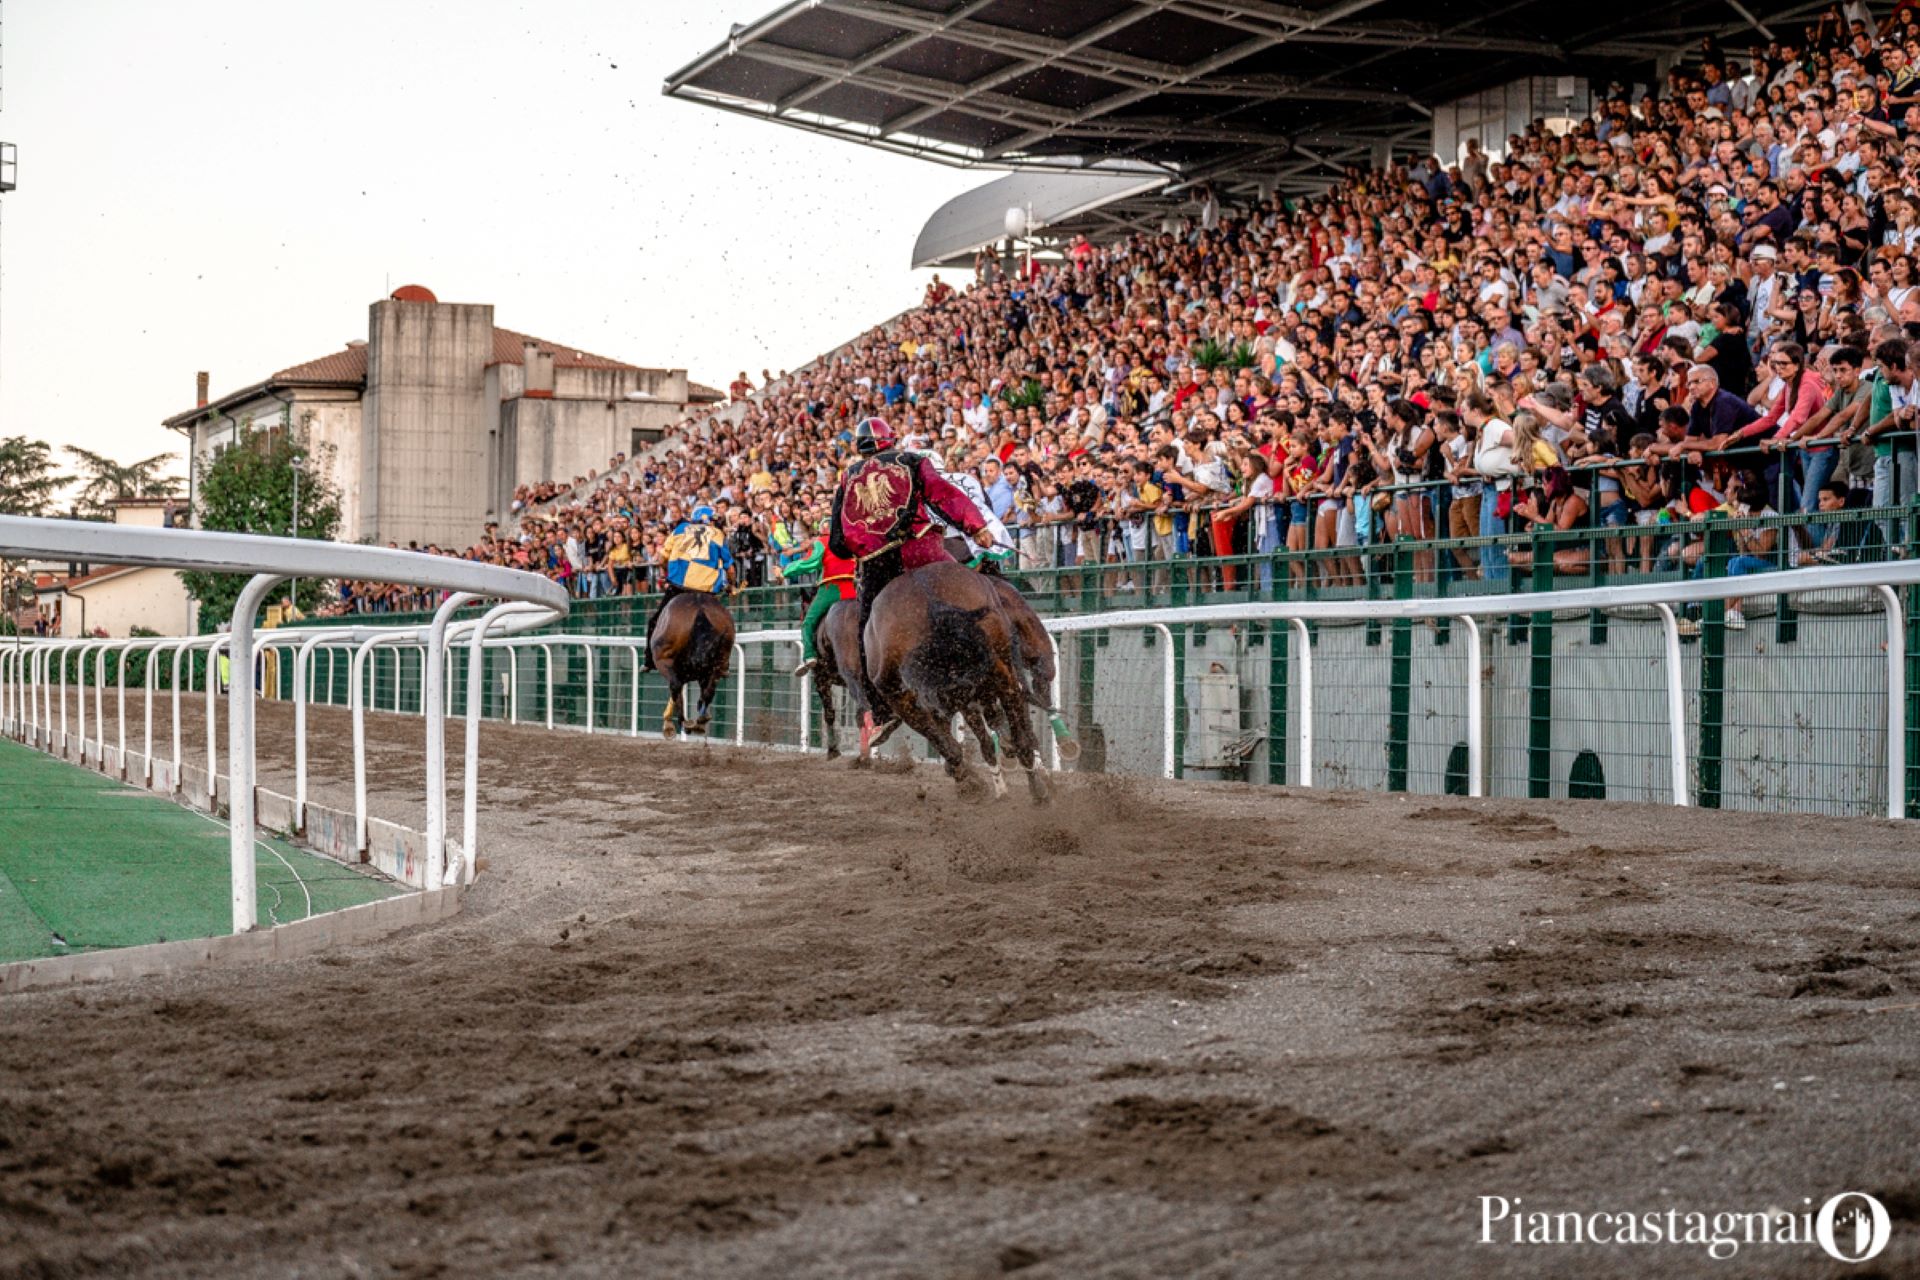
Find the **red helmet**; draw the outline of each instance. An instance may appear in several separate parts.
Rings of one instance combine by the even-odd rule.
[[[895,435],[889,424],[882,418],[870,417],[860,421],[854,429],[853,440],[856,451],[862,455],[870,455],[889,447],[895,442]]]

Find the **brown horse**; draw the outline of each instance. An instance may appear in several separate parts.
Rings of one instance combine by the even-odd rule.
[[[655,629],[650,651],[656,668],[668,682],[669,697],[662,724],[663,737],[673,738],[678,730],[693,734],[706,734],[716,687],[729,671],[736,632],[732,618],[717,596],[706,592],[685,591],[675,596],[664,606]],[[682,691],[689,686],[697,686],[701,695],[697,714],[688,714]]]
[[[1027,771],[1033,801],[1045,804],[1050,792],[1039,762],[1032,720],[1031,662],[1039,656],[1025,653],[1030,643],[1006,598],[1019,599],[1008,584],[947,561],[916,569],[888,584],[874,601],[862,651],[877,689],[894,716],[926,737],[943,759],[948,773],[964,791],[985,791],[950,729],[955,715],[964,718],[978,738],[992,773],[994,795],[1006,792],[992,730],[1003,727],[1013,753]],[[1043,660],[1050,683],[1051,647]]]
[[[983,575],[994,584],[1001,602],[1018,633],[1020,665],[1018,669],[1032,706],[1046,713],[1063,762],[1071,763],[1079,758],[1081,748],[1052,704],[1056,662],[1053,642],[1036,612],[1012,582],[996,573],[983,571]],[[956,536],[945,538],[946,548],[956,561],[965,565],[978,549],[969,541]],[[991,768],[997,768],[992,754],[993,746],[991,738],[982,738],[982,755]],[[884,741],[884,735],[872,745]]]
[[[862,661],[857,600],[845,599],[835,603],[816,625],[815,640],[816,661],[813,671],[814,689],[821,708],[828,759],[836,759],[840,756],[834,689],[846,689],[853,724],[859,734],[860,748],[853,765],[864,768],[870,761],[870,745],[864,723],[866,713],[860,671]]]

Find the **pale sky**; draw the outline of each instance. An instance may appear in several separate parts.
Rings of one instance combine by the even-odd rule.
[[[918,228],[945,199],[997,176],[917,161],[664,98],[665,76],[775,6],[776,0],[733,0],[721,5],[653,0],[380,0],[299,4],[270,0],[7,0],[0,60],[0,138],[19,146],[19,189],[0,198],[0,433],[82,445],[127,461],[178,448],[160,419],[191,406],[195,370],[209,369],[216,396],[366,336],[367,306],[404,282],[426,284],[444,301],[492,302],[497,324],[637,364],[678,368],[721,388],[741,369],[791,368],[916,302],[927,276],[907,268]]]

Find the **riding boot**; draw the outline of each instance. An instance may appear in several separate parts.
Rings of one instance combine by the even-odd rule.
[[[641,668],[644,672],[656,670],[651,649],[651,643],[659,621],[668,602],[679,593],[679,589],[668,584],[663,591],[661,599],[648,619],[646,630],[646,641],[642,651],[643,658]]]
[[[642,648],[642,657],[641,670],[646,671],[656,670],[651,649],[651,643],[660,615],[664,608],[664,601],[652,613],[647,621],[645,642]]]

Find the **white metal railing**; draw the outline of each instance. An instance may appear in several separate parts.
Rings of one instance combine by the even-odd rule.
[[[0,516],[0,555],[249,574],[227,634],[186,638],[31,640],[19,638],[0,648],[0,730],[50,750],[55,742],[53,697],[59,693],[58,742],[68,749],[66,682],[70,657],[77,657],[83,679],[87,657],[93,655],[94,742],[88,745],[86,685],[79,686],[77,730],[80,760],[106,766],[105,690],[107,654],[118,651],[119,768],[127,773],[124,706],[126,661],[136,651],[148,653],[144,781],[152,781],[152,713],[156,669],[163,653],[172,654],[173,784],[177,789],[181,772],[181,664],[190,651],[204,650],[208,765],[205,801],[212,807],[218,773],[215,699],[217,659],[227,653],[233,674],[228,693],[228,788],[233,929],[243,932],[256,924],[254,668],[265,647],[307,645],[311,630],[255,632],[254,619],[271,591],[291,577],[354,578],[451,592],[429,628],[412,628],[412,643],[426,646],[431,671],[455,609],[478,598],[493,598],[528,606],[516,613],[489,615],[503,630],[524,630],[564,618],[569,602],[561,586],[538,575],[451,558],[359,545],[180,529],[146,529],[86,522]],[[469,882],[474,868],[473,832],[455,863],[446,860],[443,692],[439,680],[427,680],[421,710],[429,723],[427,888]],[[297,750],[300,800],[304,804],[304,740]],[[471,788],[475,762],[469,758],[468,784]]]
[[[1898,589],[1920,584],[1920,562],[1902,561],[1799,569],[1738,577],[1436,599],[1250,602],[1180,608],[1122,610],[1045,620],[1046,629],[1057,639],[1053,704],[1060,705],[1058,636],[1097,631],[1150,630],[1161,639],[1161,775],[1175,777],[1179,703],[1175,630],[1212,623],[1286,622],[1299,641],[1294,679],[1300,701],[1295,733],[1298,785],[1313,787],[1314,650],[1309,642],[1308,623],[1444,619],[1460,623],[1466,636],[1466,793],[1473,798],[1487,795],[1482,619],[1563,610],[1650,608],[1664,632],[1661,656],[1668,787],[1673,804],[1691,804],[1686,745],[1686,700],[1677,607],[1717,600],[1837,590],[1869,590],[1878,597],[1885,614],[1887,814],[1894,819],[1906,816],[1906,619]],[[594,730],[594,663],[587,664],[586,690],[590,711],[583,726],[554,726],[554,650],[568,647],[628,649],[637,671],[639,638],[550,634],[492,639],[486,648],[545,649],[545,722],[547,726]],[[736,649],[733,739],[744,744],[747,721],[745,650],[760,644],[798,645],[797,630],[765,630],[739,634]],[[810,745],[809,681],[801,682],[794,708],[802,750]],[[519,723],[518,662],[508,663],[508,719]],[[638,680],[632,681],[628,734],[641,735]],[[1050,764],[1060,767],[1057,740],[1050,742]]]
[[[1190,626],[1252,622],[1285,622],[1299,641],[1293,678],[1300,702],[1293,732],[1299,761],[1294,783],[1313,787],[1315,661],[1307,623],[1443,619],[1461,623],[1466,639],[1467,676],[1464,685],[1468,796],[1488,795],[1484,714],[1484,619],[1553,611],[1635,607],[1653,610],[1661,624],[1668,790],[1673,804],[1691,804],[1686,745],[1686,708],[1677,606],[1737,598],[1837,590],[1871,590],[1885,613],[1887,814],[1897,819],[1906,816],[1904,777],[1906,766],[1906,617],[1897,588],[1920,585],[1920,561],[1820,567],[1738,577],[1556,591],[1431,599],[1274,602],[1127,610],[1044,620],[1056,643],[1053,704],[1060,705],[1058,637],[1075,633],[1135,629],[1153,632],[1161,641],[1160,773],[1175,777],[1179,705],[1175,633]],[[584,724],[556,723],[556,656],[569,648],[627,652],[629,664],[627,736],[657,736],[641,727],[639,667],[642,637],[557,634],[486,636],[480,648],[511,652],[504,676],[507,702],[502,719],[522,724],[520,652],[540,651],[543,701],[536,723],[592,733],[604,722],[596,705],[596,663],[586,663]],[[748,718],[746,651],[758,645],[798,646],[797,629],[767,629],[736,636],[732,741],[746,743]],[[802,680],[790,709],[800,750],[811,747],[811,681]],[[469,634],[467,701],[470,734],[475,734],[483,673]],[[315,654],[343,646],[338,639],[311,640],[305,640]],[[1060,767],[1058,741],[1049,740],[1051,766]]]
[[[1663,660],[1672,803],[1690,804],[1686,763],[1684,691],[1678,625],[1673,606],[1711,601],[1840,589],[1872,589],[1880,595],[1886,612],[1888,817],[1905,818],[1905,618],[1896,587],[1920,585],[1920,562],[1902,562],[1820,567],[1734,577],[1537,592],[1434,599],[1276,602],[1129,610],[1046,621],[1053,634],[1136,627],[1157,629],[1165,637],[1170,626],[1273,620],[1290,621],[1301,639],[1299,680],[1303,701],[1299,732],[1302,786],[1312,786],[1312,649],[1305,641],[1307,621],[1456,619],[1465,624],[1468,638],[1468,795],[1485,795],[1485,769],[1480,724],[1483,676],[1478,618],[1583,609],[1650,607],[1660,615],[1664,633]],[[1174,776],[1175,703],[1173,646],[1168,643],[1164,667],[1165,777]]]

